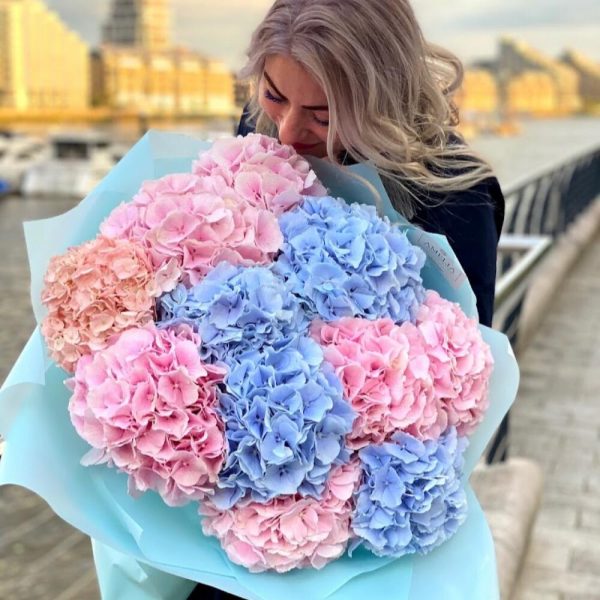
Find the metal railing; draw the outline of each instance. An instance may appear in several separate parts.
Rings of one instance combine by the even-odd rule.
[[[600,144],[571,158],[520,180],[503,190],[505,198],[505,214],[503,234],[499,245],[494,326],[508,335],[514,346],[518,342],[520,307],[534,268],[556,239],[564,233],[577,216],[587,209],[600,194]]]
[[[600,192],[600,144],[571,158],[520,180],[503,190],[506,202],[504,232],[512,234],[539,235],[550,235],[554,238],[563,233],[575,218],[590,205]]]
[[[552,236],[543,236],[503,234],[499,244],[499,255],[501,261],[503,256],[510,256],[511,266],[498,280],[496,286],[495,309],[493,326],[507,335],[514,347],[519,336],[520,316],[526,293],[540,263],[552,247]],[[502,421],[494,438],[487,451],[487,463],[503,461],[508,457],[509,431],[509,414]]]
[[[508,234],[503,234],[500,240],[499,247],[500,262],[509,255],[511,265],[496,282],[494,324],[494,328],[504,332],[515,346],[518,336],[521,307],[531,280],[539,264],[551,248],[553,241],[550,235],[541,236]]]
[[[566,231],[575,218],[585,211],[600,194],[600,145],[555,166],[550,167],[517,182],[504,190],[506,205],[504,230],[499,244],[498,273],[495,304],[494,327],[507,335],[514,348],[519,340],[522,307],[528,290],[539,264],[549,251],[558,237]],[[487,453],[488,463],[507,459],[509,441],[509,414],[503,421]]]

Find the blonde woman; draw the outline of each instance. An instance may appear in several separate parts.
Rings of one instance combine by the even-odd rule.
[[[500,188],[488,165],[469,149],[454,129],[459,119],[451,98],[462,82],[462,67],[458,59],[445,50],[426,42],[408,0],[276,0],[253,34],[243,75],[253,82],[254,94],[240,122],[239,134],[256,131],[278,137],[282,143],[293,145],[299,153],[325,158],[342,166],[353,162],[370,161],[380,173],[395,209],[426,230],[446,234],[475,291],[481,323],[490,325],[492,319],[497,245],[504,215],[504,201]],[[235,597],[199,584],[190,598],[206,600],[227,600]]]
[[[377,167],[397,211],[425,229],[447,235],[476,293],[481,322],[489,324],[492,316],[497,242],[502,223],[504,202],[500,188],[488,165],[473,153],[454,130],[459,119],[451,98],[462,82],[462,67],[459,60],[447,51],[426,42],[408,0],[277,0],[254,32],[243,74],[254,83],[255,92],[239,128],[242,135],[252,129],[278,137],[281,142],[293,145],[299,153],[325,157],[340,163],[369,160]]]

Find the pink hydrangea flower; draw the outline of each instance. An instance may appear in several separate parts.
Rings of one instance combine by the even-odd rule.
[[[49,309],[41,327],[53,360],[66,370],[72,373],[80,357],[105,347],[110,337],[132,327],[143,325],[153,320],[154,298],[161,292],[149,260],[143,248],[127,241],[99,237],[94,240],[69,249],[65,254],[52,258],[45,275],[41,301]]]
[[[433,380],[435,394],[440,403],[440,408],[447,416],[448,425],[455,425],[460,436],[469,435],[481,421],[489,404],[488,396],[490,379],[493,368],[493,359],[490,348],[483,339],[476,320],[468,318],[461,309],[459,305],[442,298],[434,291],[428,291],[425,301],[419,309],[417,316],[417,327],[423,338]]]
[[[131,493],[135,495],[150,489],[156,490],[168,505],[175,506],[202,498],[211,493],[225,457],[224,427],[217,413],[216,385],[224,379],[224,369],[202,363],[198,353],[199,338],[187,325],[175,329],[158,330],[152,323],[143,328],[133,328],[124,332],[105,349],[79,359],[74,377],[66,382],[73,393],[69,405],[71,420],[80,436],[94,448],[82,461],[86,465],[107,462],[128,474]]]
[[[303,195],[320,196],[326,195],[326,189],[318,180],[309,163],[290,146],[282,145],[272,138],[259,134],[251,134],[247,136],[219,140],[207,151],[200,155],[199,159],[193,163],[192,171],[202,177],[209,191],[217,192],[225,187],[233,188],[249,205],[268,210],[278,215],[295,207],[301,200]]]
[[[191,174],[174,174],[158,180],[145,183],[130,203],[122,204],[113,211],[100,227],[104,236],[134,240],[146,248],[162,288],[169,292],[180,281],[187,285],[195,285],[218,263],[225,260],[236,265],[269,264],[282,245],[283,239],[275,214],[244,202],[235,191],[224,186],[219,193],[206,191],[206,184],[201,177]]]
[[[203,529],[205,534],[216,536],[231,560],[246,567],[252,572],[274,570],[281,573],[296,568],[312,567],[318,569],[341,556],[345,551],[351,534],[350,519],[353,508],[352,496],[359,484],[361,470],[358,461],[337,467],[332,472],[322,499],[287,496],[274,499],[265,504],[246,501],[227,511],[220,511],[209,502],[201,503],[200,510],[203,515]]]
[[[351,434],[346,439],[350,448],[359,449],[371,443],[380,444],[397,431],[414,431],[415,435],[434,426],[440,418],[434,396],[433,383],[429,370],[430,364],[418,331],[410,322],[399,326],[389,319],[369,320],[357,318],[344,318],[332,323],[314,322],[311,335],[323,346],[325,360],[332,365],[342,384],[345,397],[357,414]]]

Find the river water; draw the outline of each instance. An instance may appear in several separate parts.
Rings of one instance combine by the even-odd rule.
[[[600,118],[580,117],[582,118],[522,121],[520,134],[509,137],[503,137],[488,135],[478,137],[471,142],[471,146],[491,164],[501,184],[504,188],[537,170],[563,162],[575,155],[591,148],[600,146]]]
[[[28,199],[15,196],[0,198],[0,382],[4,380],[34,325],[29,299],[29,274],[22,230],[22,221],[44,218],[64,212],[75,204],[75,200],[60,198]],[[472,142],[472,146],[491,163],[503,187],[536,170],[565,160],[582,151],[600,143],[600,118],[581,118],[579,119],[532,121],[523,123],[521,133],[512,137],[481,136]]]

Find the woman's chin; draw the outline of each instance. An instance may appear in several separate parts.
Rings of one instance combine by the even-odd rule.
[[[308,151],[304,151],[299,153],[304,156],[308,156],[322,159],[326,159],[328,157],[327,156],[326,152]]]

